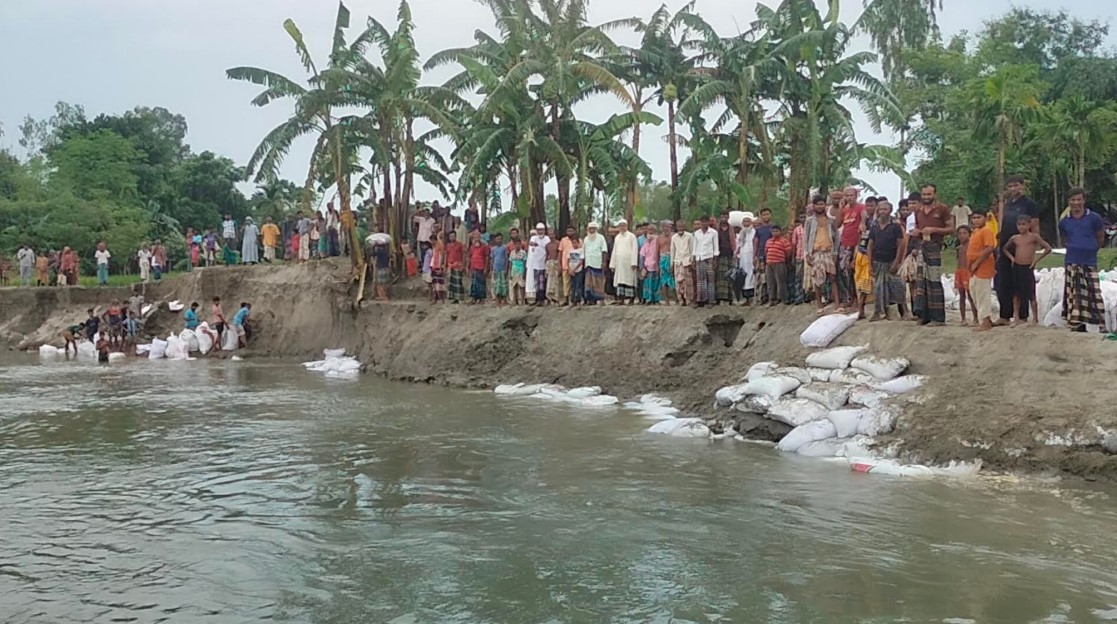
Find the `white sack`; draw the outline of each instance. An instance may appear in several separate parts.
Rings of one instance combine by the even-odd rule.
[[[709,437],[711,433],[709,429],[701,418],[676,418],[678,419],[663,420],[653,425],[646,430],[649,433],[668,435],[673,437],[696,438],[704,438]]]
[[[51,358],[64,355],[63,350],[53,346],[44,344],[39,347],[39,351],[40,357],[47,358]]]
[[[867,385],[878,382],[876,379],[867,373],[852,369],[838,370],[833,371],[829,380],[832,383],[855,385]]]
[[[789,367],[778,368],[774,373],[776,375],[782,375],[794,378],[799,381],[801,385],[810,384],[813,380],[809,372],[805,368]]]
[[[821,317],[814,321],[800,336],[801,344],[806,347],[823,348],[828,346],[843,333],[855,324],[858,314],[841,315],[835,314]]]
[[[150,359],[163,359],[166,355],[166,349],[168,345],[166,341],[158,338],[153,338],[148,355]]]
[[[837,410],[846,405],[849,399],[850,389],[846,386],[822,382],[799,387],[794,395],[799,398],[808,399],[816,402],[831,410]]]
[[[239,339],[236,331],[232,326],[228,326],[222,336],[222,350],[227,351],[236,351],[239,346]]]
[[[567,396],[574,398],[583,399],[600,395],[602,394],[602,388],[597,386],[587,387],[574,388],[566,392]]]
[[[116,362],[124,360],[127,356],[122,352],[111,352],[108,356],[109,362]]]
[[[745,377],[745,381],[754,381],[760,379],[769,375],[780,367],[775,362],[761,362],[752,365],[749,369]]]
[[[867,350],[868,346],[844,346],[842,347],[836,347],[812,353],[807,356],[805,362],[808,367],[827,369],[843,369],[848,368],[852,360],[863,352]]]
[[[821,368],[812,368],[807,369],[813,382],[828,382],[829,378],[833,371],[831,369]]]
[[[796,450],[796,453],[801,456],[815,458],[826,458],[841,457],[847,441],[839,438],[832,438],[805,443]]]
[[[142,355],[149,354],[151,350],[151,344],[136,344],[136,355]]]
[[[728,407],[744,399],[746,395],[746,391],[748,384],[741,384],[720,388],[715,394],[715,399],[719,407]]]
[[[760,395],[767,396],[775,401],[787,393],[795,391],[800,385],[800,382],[795,378],[784,376],[771,376],[747,383],[744,389],[745,394],[751,396]]]
[[[680,411],[673,406],[671,400],[652,394],[645,394],[632,401],[625,403],[624,407],[641,413],[645,418],[653,420],[664,420],[676,418]]]
[[[213,350],[216,340],[216,335],[209,327],[207,323],[201,323],[195,332],[198,342],[199,351],[203,356]]]
[[[869,412],[864,409],[849,409],[845,410],[837,410],[829,412],[826,417],[830,422],[834,424],[838,437],[843,438],[848,438],[857,434],[859,430],[861,421]]]
[[[189,353],[187,349],[187,345],[177,336],[168,336],[166,350],[166,356],[168,359],[181,360],[189,359]]]
[[[188,352],[192,353],[200,351],[200,343],[197,334],[194,330],[185,329],[180,333],[179,337],[187,347]]]
[[[742,227],[743,221],[745,216],[745,212],[741,211],[730,211],[729,213],[728,220],[731,227],[734,228]]]
[[[884,381],[892,379],[898,376],[906,370],[910,365],[910,361],[904,357],[888,358],[882,358],[871,356],[861,356],[851,361],[850,366],[855,369],[868,373],[877,379]]]
[[[850,388],[849,397],[850,404],[851,403],[868,407],[876,407],[892,396],[886,392],[863,386],[855,386]]]
[[[337,358],[344,357],[346,353],[344,348],[340,349],[323,349],[323,355],[325,359]]]
[[[779,421],[794,427],[798,427],[807,423],[826,418],[829,411],[825,406],[807,399],[797,398],[783,398],[775,403],[767,412],[767,418]]]
[[[864,414],[860,420],[857,432],[860,434],[874,437],[880,435],[890,433],[894,430],[896,421],[899,413],[898,409],[892,406],[882,406],[880,407],[868,409],[866,414]]]
[[[1063,306],[1060,301],[1055,307],[1051,308],[1042,321],[1042,325],[1045,327],[1066,328],[1067,324],[1066,320],[1062,317],[1063,311]]]
[[[874,384],[873,387],[879,390],[893,394],[903,394],[912,392],[925,385],[927,378],[921,375],[908,375],[888,381]]]
[[[168,309],[172,312],[178,312],[183,310],[185,306],[178,300],[174,300],[168,304]]]
[[[79,357],[93,358],[97,358],[97,352],[94,343],[89,341],[82,341],[77,344],[77,349]]]
[[[499,385],[494,388],[494,393],[499,395],[520,396],[525,396],[538,393],[544,386],[544,384],[532,384],[516,383],[518,384]]]
[[[735,410],[747,413],[766,414],[775,403],[770,397],[762,395],[756,396],[748,396],[742,401],[735,404]]]
[[[831,421],[823,419],[805,424],[794,429],[778,443],[777,448],[782,451],[789,452],[795,452],[806,443],[837,437],[836,429]]]

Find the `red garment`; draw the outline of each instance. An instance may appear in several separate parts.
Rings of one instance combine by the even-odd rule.
[[[775,237],[769,240],[766,246],[766,262],[769,264],[777,264],[784,263],[791,254],[791,244],[785,236],[782,235],[777,238]]]
[[[414,277],[418,272],[417,260],[414,256],[410,256],[405,259],[405,270],[408,277]]]
[[[857,204],[850,208],[844,209],[841,216],[842,220],[840,236],[840,246],[846,248],[852,248],[858,246],[860,235],[860,226],[865,213],[866,208],[864,204]]]
[[[470,269],[474,270],[485,271],[487,264],[487,260],[489,253],[489,248],[484,245],[477,245],[470,247]]]
[[[446,252],[447,264],[450,269],[461,269],[464,265],[464,245],[457,241],[446,244]]]

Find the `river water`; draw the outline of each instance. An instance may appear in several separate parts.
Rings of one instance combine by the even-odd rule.
[[[785,457],[755,444],[669,439],[641,433],[649,422],[623,410],[579,413],[567,408],[431,387],[392,384],[366,376],[358,382],[332,381],[304,371],[295,362],[141,362],[107,367],[2,355],[0,381],[0,622],[250,622],[408,623],[961,622],[1087,622],[1117,619],[1117,490],[993,478],[954,484],[861,475],[830,463]]]

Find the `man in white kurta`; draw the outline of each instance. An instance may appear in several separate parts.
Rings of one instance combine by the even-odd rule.
[[[636,296],[636,288],[638,272],[639,254],[637,237],[629,231],[627,222],[622,219],[617,224],[619,230],[614,240],[613,247],[613,252],[610,257],[610,267],[614,273],[614,285],[616,292],[617,303],[624,303],[633,304]]]
[[[754,296],[756,287],[755,264],[755,242],[756,234],[753,224],[753,214],[746,212],[740,230],[737,235],[737,245],[736,249],[738,273],[737,283],[738,297],[746,306],[750,305]]]
[[[547,280],[546,271],[546,247],[550,240],[546,233],[546,226],[540,222],[536,227],[536,234],[532,236],[529,242],[527,262],[530,277],[528,291],[533,291],[536,305],[544,305],[546,301]]]

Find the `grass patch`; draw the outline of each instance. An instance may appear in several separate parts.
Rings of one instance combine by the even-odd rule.
[[[141,282],[140,276],[136,274],[125,275],[121,274],[110,274],[108,280],[108,286],[113,287],[128,287]],[[79,277],[79,286],[88,287],[94,287],[98,286],[97,276],[93,275],[83,275]],[[178,274],[167,273],[163,273],[161,278],[165,280]],[[155,283],[153,277],[151,283]]]

